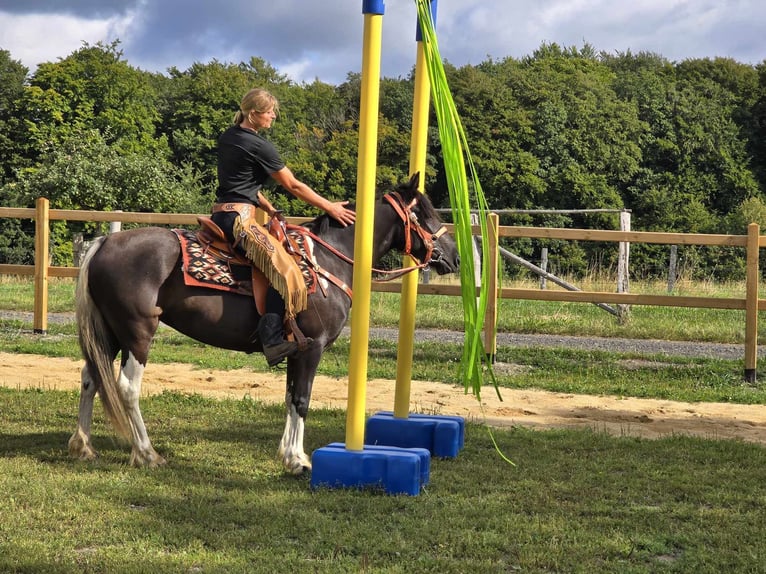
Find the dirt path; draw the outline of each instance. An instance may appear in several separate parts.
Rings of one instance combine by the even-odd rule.
[[[590,428],[615,434],[654,438],[670,434],[696,435],[707,438],[737,439],[766,444],[766,406],[713,403],[687,403],[659,400],[579,395],[530,390],[502,390],[503,402],[499,401],[492,388],[485,389],[482,397],[483,411],[473,395],[465,394],[462,388],[434,382],[412,381],[411,412],[434,414],[457,415],[503,427],[518,425],[535,428]],[[165,390],[199,394],[219,398],[241,398],[245,396],[266,402],[280,403],[284,402],[284,378],[277,373],[258,373],[245,370],[219,371],[196,369],[184,364],[150,364],[146,371],[143,387],[143,394],[159,393]],[[81,361],[32,355],[0,353],[0,385],[12,388],[78,389]],[[347,379],[316,377],[311,403],[315,407],[345,408],[347,399]],[[393,409],[394,381],[372,380],[368,382],[366,407],[369,412]]]

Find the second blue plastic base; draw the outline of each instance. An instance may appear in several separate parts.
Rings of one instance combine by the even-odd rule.
[[[366,424],[365,443],[372,445],[383,445],[404,448],[423,448],[428,449],[432,456],[446,458],[455,458],[464,445],[465,422],[463,418],[458,416],[411,414],[406,418],[396,418],[390,411],[381,411],[369,417]]]

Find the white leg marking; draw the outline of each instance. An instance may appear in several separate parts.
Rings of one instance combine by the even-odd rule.
[[[81,460],[91,460],[96,458],[99,454],[93,449],[90,438],[94,400],[96,392],[95,385],[86,367],[83,367],[81,373],[81,390],[79,402],[78,425],[76,430],[68,442],[68,446],[70,455]]]
[[[145,367],[130,354],[119,374],[118,383],[122,400],[131,423],[132,443],[131,464],[135,466],[146,466],[153,467],[164,464],[166,462],[154,449],[150,441],[139,407],[139,402],[142,379]]]
[[[311,469],[311,463],[309,458],[305,454],[303,446],[305,424],[304,420],[297,412],[294,406],[288,402],[286,423],[279,449],[279,455],[286,470],[292,474],[297,475],[301,474],[305,471]]]

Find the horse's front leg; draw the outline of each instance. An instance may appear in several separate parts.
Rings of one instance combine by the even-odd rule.
[[[305,415],[300,415],[292,401],[291,394],[288,392],[286,397],[287,415],[285,427],[282,438],[280,442],[278,454],[286,470],[293,475],[300,475],[311,470],[311,463],[310,459],[306,454],[303,446],[305,423]]]
[[[304,451],[304,436],[305,422],[308,411],[312,386],[321,355],[322,347],[318,341],[314,341],[309,349],[288,360],[286,394],[286,422],[282,438],[279,447],[278,454],[286,470],[295,476],[311,471],[311,463],[310,458]]]
[[[79,402],[78,423],[77,428],[68,443],[68,447],[70,455],[81,460],[92,460],[97,458],[98,454],[91,444],[90,436],[91,432],[94,399],[96,392],[96,386],[88,370],[87,366],[84,366],[81,372],[81,389]]]
[[[156,467],[166,464],[166,460],[156,452],[151,443],[139,407],[139,401],[142,378],[145,367],[134,357],[132,353],[128,353],[127,359],[121,367],[118,380],[121,398],[130,421],[132,450],[130,461],[131,465],[139,467]]]

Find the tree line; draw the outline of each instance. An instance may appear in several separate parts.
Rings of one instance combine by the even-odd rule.
[[[634,230],[743,234],[750,221],[766,225],[766,61],[756,66],[724,58],[670,61],[652,52],[605,54],[588,45],[578,48],[546,43],[524,58],[487,59],[480,64],[457,67],[446,62],[447,77],[464,126],[483,191],[492,209],[629,209]],[[341,85],[294,82],[258,56],[240,64],[211,61],[161,73],[143,71],[128,64],[117,41],[84,46],[56,62],[43,63],[32,73],[7,51],[0,49],[0,206],[31,208],[38,197],[48,197],[53,208],[70,209],[208,213],[216,186],[216,139],[229,126],[243,94],[254,85],[267,88],[279,98],[282,113],[268,134],[298,177],[331,199],[354,199],[356,188],[360,75],[349,72]],[[405,179],[408,168],[414,82],[414,69],[407,77],[381,79],[377,185],[384,188]],[[542,246],[548,247],[550,270],[577,275],[615,265],[615,245],[515,240],[511,250],[533,260]],[[682,248],[686,271],[702,277],[739,278],[744,274],[743,254],[728,249]],[[0,219],[0,263],[32,263],[34,227],[28,220]],[[504,217],[501,224],[616,229],[617,214],[515,215]],[[449,207],[437,130],[432,118],[428,148],[426,189],[437,207]],[[52,252],[56,264],[71,264],[71,232],[100,233],[98,223],[54,222]],[[631,270],[646,277],[659,275],[667,255],[665,246],[634,246]],[[315,215],[314,209],[273,188],[273,203],[293,215]]]

